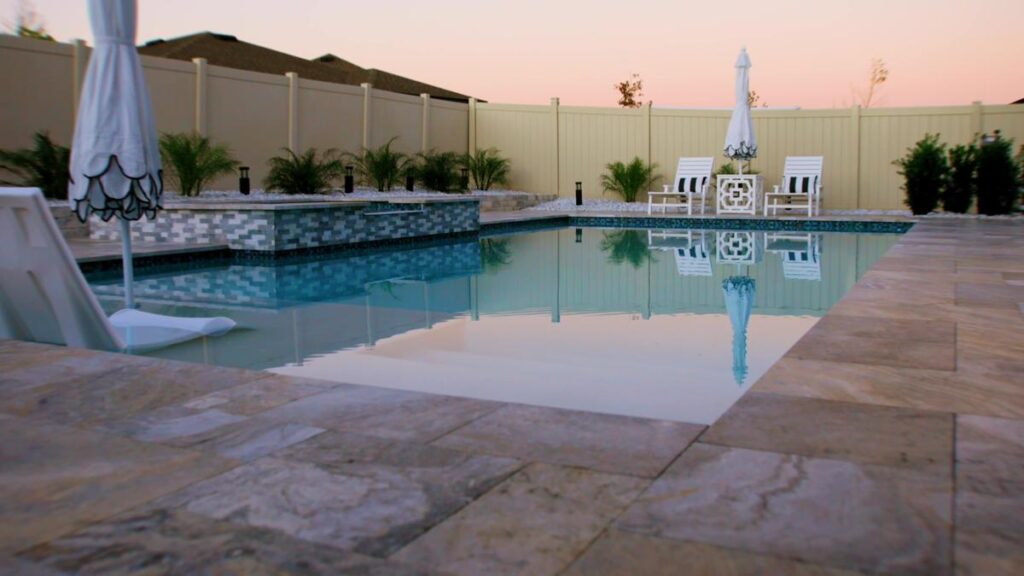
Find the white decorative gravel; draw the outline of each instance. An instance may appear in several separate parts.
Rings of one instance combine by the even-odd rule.
[[[582,206],[576,206],[574,198],[559,198],[559,199],[547,202],[525,209],[527,211],[556,212],[637,212],[646,213],[647,203],[629,203],[618,201],[599,199],[585,199]]]

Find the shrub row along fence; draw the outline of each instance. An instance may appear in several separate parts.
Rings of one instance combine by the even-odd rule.
[[[261,182],[267,172],[267,160],[282,153],[284,147],[300,152],[311,147],[357,152],[364,147],[377,147],[395,138],[394,148],[410,154],[433,149],[463,153],[467,151],[468,105],[377,90],[368,84],[359,87],[304,79],[294,74],[276,75],[237,70],[209,65],[203,58],[190,62],[144,56],[140,57],[149,87],[158,131],[172,133],[196,131],[216,142],[226,144],[240,163],[251,167],[252,182]],[[4,127],[0,134],[0,149],[27,147],[36,131],[48,131],[57,143],[69,144],[73,133],[75,108],[91,50],[82,43],[64,44],[0,35],[0,74],[9,79],[0,95],[0,115]],[[236,188],[238,177],[225,177],[210,184],[214,188]]]
[[[607,163],[638,158],[657,163],[664,182],[670,180],[679,156],[714,156],[719,167],[726,162],[721,151],[730,111],[678,110],[645,107],[637,110],[561,106],[557,98],[544,107],[471,102],[467,105],[379,91],[368,85],[357,87],[211,66],[201,59],[192,63],[142,56],[143,67],[150,89],[160,132],[196,131],[228,146],[241,163],[252,167],[253,182],[261,182],[266,173],[266,161],[288,147],[295,150],[336,148],[353,152],[383,144],[395,136],[395,149],[408,154],[433,149],[462,153],[478,148],[496,148],[511,160],[510,187],[530,192],[573,196],[577,180],[583,183],[586,198],[602,198],[600,178]],[[824,155],[825,161],[823,204],[826,209],[905,209],[896,160],[927,133],[940,134],[940,141],[953,145],[970,142],[978,135],[998,129],[1018,145],[1024,143],[1024,106],[973,106],[887,109],[755,110],[753,116],[761,153],[751,166],[767,178],[767,185],[778,182],[786,155]],[[82,44],[60,44],[0,35],[0,73],[10,80],[0,94],[0,149],[27,147],[35,131],[48,130],[57,142],[70,143],[78,94],[90,50]],[[211,184],[216,188],[234,187],[236,180],[227,177]]]

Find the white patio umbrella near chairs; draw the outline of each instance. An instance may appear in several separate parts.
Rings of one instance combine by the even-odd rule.
[[[736,102],[730,121],[724,145],[724,154],[731,159],[738,161],[740,174],[742,174],[742,162],[751,160],[757,156],[757,144],[751,117],[749,101],[749,70],[751,66],[751,62],[744,46],[741,51],[735,63],[736,73],[735,94]]]
[[[742,386],[748,373],[747,360],[747,328],[756,295],[756,283],[754,279],[743,276],[728,277],[723,282],[722,287],[727,313],[730,319],[733,331],[732,347],[733,351],[733,368],[734,378],[737,384]]]
[[[135,0],[89,0],[87,7],[96,43],[89,62],[80,97],[71,154],[69,201],[72,210],[84,222],[91,213],[97,213],[104,221],[117,217],[121,224],[126,308],[134,308],[130,222],[144,217],[153,218],[162,206],[162,172],[157,133],[149,96],[135,44],[137,4]]]

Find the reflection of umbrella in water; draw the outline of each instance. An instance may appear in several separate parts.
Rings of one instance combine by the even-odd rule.
[[[747,343],[747,327],[756,294],[756,282],[751,278],[739,276],[733,276],[723,281],[722,287],[727,311],[733,330],[733,372],[737,384],[742,385],[747,375],[748,370],[746,361]]]

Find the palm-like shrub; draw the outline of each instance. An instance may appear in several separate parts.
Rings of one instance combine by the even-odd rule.
[[[971,203],[976,192],[976,184],[978,157],[978,147],[973,144],[955,146],[949,150],[949,158],[950,172],[948,181],[942,195],[943,209],[948,212],[959,213],[966,213],[970,207]]]
[[[209,138],[193,133],[165,133],[160,136],[160,148],[166,173],[170,182],[182,196],[198,196],[208,182],[221,175],[233,172],[240,164],[234,159],[226,146],[212,144]]]
[[[406,154],[390,149],[396,138],[392,138],[385,144],[375,149],[364,149],[360,155],[348,154],[362,183],[375,187],[380,191],[391,191],[408,171],[412,161]]]
[[[908,149],[906,156],[893,162],[902,169],[898,173],[905,178],[904,188],[906,195],[905,202],[915,215],[929,214],[938,206],[940,194],[947,182],[949,170],[944,144],[938,142],[939,134],[927,135],[912,148]]]
[[[977,181],[978,212],[986,215],[1009,214],[1015,209],[1020,195],[1019,166],[1013,157],[1013,140],[1002,138],[997,136],[995,140],[984,144],[980,147],[978,156]]]
[[[453,152],[437,152],[432,150],[428,152],[419,154],[420,162],[416,170],[417,175],[424,187],[430,190],[444,193],[460,191],[462,187],[458,170],[460,163],[460,156]]]
[[[635,202],[640,192],[648,189],[660,177],[654,174],[657,168],[656,164],[649,164],[636,157],[630,163],[614,162],[606,165],[607,172],[601,176],[601,183],[604,190],[616,193],[626,202]]]
[[[494,185],[508,185],[510,169],[510,160],[501,156],[497,149],[493,148],[478,149],[472,154],[466,154],[462,161],[478,190],[488,190]]]
[[[0,151],[0,169],[7,171],[14,178],[0,180],[0,184],[35,187],[40,188],[45,197],[52,199],[67,199],[69,180],[70,149],[54,143],[46,132],[36,132],[33,137],[33,147],[9,151]]]
[[[268,161],[269,171],[263,182],[265,188],[278,190],[287,194],[317,194],[325,191],[344,173],[344,165],[335,149],[327,149],[319,156],[315,148],[311,148],[299,156],[287,148],[283,148],[285,155],[272,158]]]

